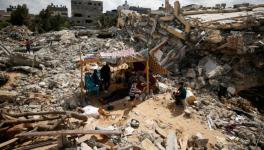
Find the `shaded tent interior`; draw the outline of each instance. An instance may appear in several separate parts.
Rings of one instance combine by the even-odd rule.
[[[105,53],[99,53],[95,51],[82,51],[80,54],[81,82],[80,86],[81,90],[81,99],[85,99],[85,94],[83,90],[84,88],[84,75],[83,75],[85,71],[90,71],[91,73],[91,70],[87,69],[86,65],[91,63],[102,64],[102,62],[106,62],[110,64],[110,66],[112,74],[116,75],[125,73],[121,71],[129,68],[133,68],[133,71],[138,72],[142,72],[140,73],[145,74],[145,77],[147,81],[147,89],[149,89],[149,72],[150,72],[154,74],[164,74],[168,73],[167,70],[160,66],[153,57],[146,57],[147,54],[145,49],[140,52],[136,52],[133,50],[127,54],[126,54],[126,51],[120,52],[119,50],[118,54],[111,53],[113,54]],[[125,87],[117,82],[110,86],[109,92],[113,92],[115,90],[121,89]],[[89,96],[89,99],[96,99],[96,101],[94,101],[95,105],[100,106],[100,105],[97,100],[102,98],[103,97],[107,95],[101,91],[99,97]],[[119,66],[124,66],[127,65],[127,67],[121,67]],[[107,55],[111,55],[112,56],[107,56]],[[147,90],[148,94],[149,90]]]

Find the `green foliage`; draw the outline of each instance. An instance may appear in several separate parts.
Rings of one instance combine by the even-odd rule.
[[[40,33],[51,31],[58,31],[64,29],[62,28],[66,28],[70,27],[70,25],[68,19],[59,15],[53,16],[51,14],[49,8],[45,9],[44,11],[44,9],[36,16],[33,22],[31,29]]]
[[[1,22],[0,23],[0,29],[4,28],[10,25],[11,24],[5,21]]]
[[[27,7],[24,3],[21,7],[21,5],[18,5],[16,10],[11,13],[11,16],[10,21],[13,25],[17,25],[19,26],[24,25],[28,25],[29,23],[29,12]]]
[[[103,14],[99,17],[100,24],[101,23],[103,28],[111,27],[112,26],[116,26],[117,22],[117,15],[113,15]]]

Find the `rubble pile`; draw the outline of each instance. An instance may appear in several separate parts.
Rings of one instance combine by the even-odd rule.
[[[145,49],[149,49],[149,55],[155,59],[160,65],[170,71],[175,81],[186,81],[191,88],[195,90],[199,98],[203,97],[203,93],[209,93],[217,95],[211,100],[206,99],[196,101],[194,108],[203,118],[209,125],[211,129],[223,129],[225,134],[232,135],[231,140],[237,147],[228,147],[229,149],[244,148],[253,148],[257,144],[262,145],[258,137],[263,127],[261,114],[259,113],[262,109],[257,110],[249,101],[239,96],[240,91],[263,85],[263,59],[261,60],[263,56],[263,22],[264,10],[262,5],[258,5],[246,12],[242,9],[221,14],[218,12],[210,13],[210,11],[187,12],[180,13],[178,0],[173,7],[165,8],[165,13],[160,11],[154,11],[149,15],[144,15],[133,12],[123,11],[119,17],[118,22],[118,26],[122,28],[121,37],[126,37],[125,40],[139,50]],[[255,102],[257,98],[252,95],[250,101]],[[246,132],[252,135],[244,136],[240,135]]]
[[[247,148],[251,147],[255,147],[255,145],[259,145],[259,149],[263,144],[263,138],[261,138],[260,134],[263,128],[263,117],[255,107],[251,106],[249,101],[240,97],[233,97],[229,99],[221,98],[220,102],[217,96],[208,95],[203,93],[204,94],[199,94],[197,101],[195,101],[193,105],[189,105],[188,109],[192,112],[199,115],[204,122],[211,130],[216,129],[221,129],[222,133],[228,135],[226,138],[226,143],[228,140],[229,144],[225,143],[219,144],[222,145],[220,149],[224,148],[233,149],[239,149],[247,147]],[[215,147],[220,146],[216,144]]]
[[[32,32],[25,26],[8,26],[4,28],[1,31],[1,38],[8,37],[12,39],[19,40],[24,40],[30,36],[33,32]]]
[[[140,51],[143,49],[149,49],[150,58],[154,58],[159,65],[166,69],[174,75],[180,75],[182,80],[189,82],[190,86],[195,89],[199,89],[207,86],[215,92],[220,91],[221,87],[225,88],[226,94],[222,95],[234,96],[242,90],[261,85],[264,83],[263,78],[263,48],[263,19],[264,13],[262,5],[256,5],[246,12],[242,9],[237,9],[236,12],[232,12],[221,14],[216,12],[212,13],[209,11],[206,13],[198,11],[193,14],[187,14],[188,10],[181,14],[179,2],[175,0],[174,7],[170,6],[163,11],[152,11],[150,15],[143,15],[130,11],[122,11],[118,19],[118,26],[122,28],[121,37]],[[200,20],[200,26],[193,22]],[[243,19],[249,21],[242,21]]]

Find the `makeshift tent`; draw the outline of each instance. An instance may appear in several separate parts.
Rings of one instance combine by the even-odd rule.
[[[162,74],[166,74],[169,72],[164,68],[157,62],[153,56],[150,56],[148,50],[143,50],[139,52],[135,52],[135,50],[133,49],[127,49],[127,50],[108,52],[97,52],[94,50],[85,50],[81,51],[80,55],[81,73],[81,83],[80,85],[82,89],[84,87],[83,80],[83,67],[86,63],[101,62],[107,62],[112,64],[119,65],[119,66],[125,63],[142,62],[145,64],[147,80],[147,91],[149,91],[149,71],[150,69],[153,73]],[[83,91],[82,94],[83,96]]]

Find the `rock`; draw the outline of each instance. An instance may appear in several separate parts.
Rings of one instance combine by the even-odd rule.
[[[38,69],[27,66],[15,66],[17,67],[12,67],[11,70],[14,71],[20,71],[28,73],[36,74],[40,71]]]
[[[218,66],[216,67],[212,70],[209,72],[207,72],[206,76],[209,78],[214,78],[214,77],[222,75],[224,70],[222,66]]]
[[[40,87],[44,88],[46,85],[46,83],[44,82],[40,82],[39,85]]]
[[[167,132],[159,127],[157,125],[155,128],[155,132],[159,134],[159,136],[160,134],[162,138],[165,138],[167,136]]]
[[[158,148],[156,148],[156,147],[147,137],[146,139],[141,142],[143,143],[141,143],[143,148],[146,150],[158,150]]]
[[[230,72],[232,69],[232,67],[230,65],[226,64],[223,66],[224,72],[225,74]]]
[[[257,146],[251,146],[253,145],[249,146],[249,150],[261,150],[261,147]]]
[[[204,79],[205,78],[201,76],[200,77],[199,76],[197,80],[197,84],[196,84],[198,89],[203,87],[207,84],[206,83]]]
[[[133,133],[135,129],[131,127],[127,127],[126,129],[125,127],[124,135],[127,136],[132,135],[132,133]]]
[[[208,33],[208,38],[207,36],[206,41],[208,41],[208,42],[216,44],[222,42],[223,40],[223,36],[222,38],[220,30],[210,30]]]
[[[219,82],[218,80],[213,79],[209,79],[209,81],[208,81],[211,86],[214,87],[218,87],[220,83]]]
[[[192,68],[190,68],[187,70],[186,77],[192,78],[196,78],[196,73],[194,69]]]
[[[79,150],[94,150],[92,148],[85,143],[81,143],[81,149]]]
[[[203,66],[204,71],[205,69],[205,74],[207,78],[214,78],[214,77],[222,75],[224,71],[224,68],[215,61],[212,59],[208,57],[203,58],[199,63],[199,66]]]
[[[130,126],[134,128],[138,128],[139,126],[139,121],[134,119],[132,119],[130,123]]]
[[[189,110],[188,108],[184,110],[184,115],[186,118],[190,118],[191,117],[191,113],[190,108]]]
[[[202,76],[203,68],[202,67],[198,67],[197,69],[198,73],[198,76]]]
[[[204,136],[200,133],[196,133],[198,134],[194,135],[190,138],[188,140],[187,144],[190,149],[191,147],[197,149],[207,149],[207,145],[209,140],[202,137]]]
[[[228,87],[227,89],[228,93],[232,95],[232,96],[236,94],[236,89],[233,87]]]
[[[10,101],[9,102],[15,101],[16,97],[17,97],[18,93],[14,91],[8,91],[0,90],[0,102],[2,103],[6,101]]]

